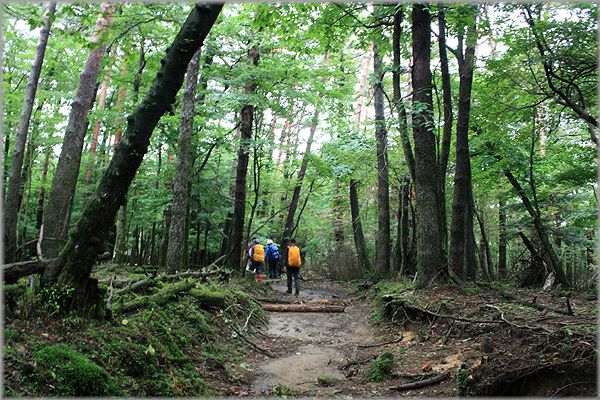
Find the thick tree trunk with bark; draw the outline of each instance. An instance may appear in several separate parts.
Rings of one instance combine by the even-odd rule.
[[[439,31],[438,39],[440,59],[443,105],[443,115],[444,119],[441,148],[439,158],[439,176],[440,208],[441,215],[440,220],[442,225],[441,229],[442,237],[443,252],[445,260],[447,259],[448,233],[446,211],[446,176],[451,142],[453,118],[451,85],[447,53],[446,44],[446,32],[445,9],[441,2],[439,5],[438,21]]]
[[[500,197],[499,204],[499,245],[498,268],[498,277],[501,281],[506,278],[507,268],[507,247],[506,226],[506,212],[505,207],[506,205],[504,200]]]
[[[75,193],[79,171],[83,144],[88,125],[87,114],[91,109],[95,99],[96,85],[102,59],[106,49],[106,44],[102,43],[102,37],[111,24],[115,6],[110,3],[103,3],[100,8],[101,13],[97,21],[94,35],[90,42],[98,46],[89,52],[84,68],[81,74],[75,97],[72,104],[60,154],[48,200],[48,205],[44,214],[44,230],[43,253],[45,257],[57,257],[67,238],[70,215],[70,209]],[[57,277],[44,275],[44,281],[52,283]]]
[[[39,79],[41,72],[52,22],[56,7],[56,1],[49,4],[45,17],[45,21],[41,30],[23,102],[13,148],[6,199],[4,206],[4,211],[5,259],[6,262],[15,261],[17,241],[17,216],[20,207],[21,191],[21,175],[25,148],[30,121]]]
[[[177,156],[175,179],[173,192],[172,220],[169,232],[169,243],[166,262],[166,273],[171,274],[183,268],[185,251],[185,244],[187,240],[187,233],[185,227],[189,200],[188,189],[190,178],[193,122],[195,113],[195,101],[200,59],[200,51],[199,49],[188,65],[186,76],[186,85],[183,94],[183,100]]]
[[[456,136],[456,164],[454,180],[454,188],[452,208],[451,241],[449,263],[449,269],[460,278],[467,278],[475,281],[475,251],[473,238],[473,203],[470,160],[468,138],[470,110],[476,39],[476,12],[473,12],[470,18],[466,41],[467,46],[463,56],[461,48],[457,52],[460,73],[459,96]],[[459,45],[463,42],[459,39]]]
[[[187,66],[194,53],[199,49],[221,11],[222,3],[211,5],[195,5],[166,54],[151,87],[143,101],[127,119],[127,129],[123,138],[116,147],[115,152],[93,196],[84,211],[59,259],[59,265],[57,269],[60,273],[58,283],[76,288],[73,300],[67,309],[82,309],[86,311],[90,306],[99,305],[97,288],[94,281],[90,279],[91,270],[97,255],[103,251],[106,238],[113,225],[117,210],[123,203],[129,187],[148,149],[152,132],[160,119],[173,103],[177,93],[182,86]]]
[[[374,65],[374,72],[376,77],[376,81],[374,87],[374,97],[375,119],[377,150],[378,192],[378,228],[376,244],[376,260],[374,273],[380,277],[387,277],[390,273],[391,245],[390,228],[389,192],[388,169],[387,140],[387,133],[385,124],[384,107],[383,80],[383,74],[381,62],[378,52],[376,41],[373,41]]]
[[[439,219],[440,218],[438,188],[438,169],[436,159],[436,149],[435,136],[433,131],[432,78],[430,67],[430,33],[431,17],[425,5],[421,4],[414,4],[412,11],[413,24],[412,29],[414,63],[412,76],[413,96],[413,103],[419,106],[419,111],[415,113],[413,120],[414,127],[413,131],[415,152],[416,238],[417,287],[422,288],[427,286],[441,268],[442,244]]]
[[[307,168],[314,136],[318,125],[319,117],[319,111],[316,110],[311,123],[309,135],[307,142],[306,149],[304,153],[300,169],[298,173],[296,182],[288,210],[288,213],[285,227],[283,235],[284,240],[290,237],[292,233],[294,225],[294,218],[299,202],[302,185]]]
[[[560,260],[556,254],[548,236],[547,230],[543,224],[540,216],[536,211],[520,184],[512,174],[510,171],[506,170],[503,172],[521,199],[528,212],[533,219],[534,226],[545,252],[548,263],[555,275],[558,282],[564,286],[569,288],[569,283],[566,277]]]
[[[358,181],[351,179],[350,182],[350,188],[349,192],[352,223],[354,241],[357,252],[359,264],[360,264],[364,271],[371,271],[370,263],[367,255],[366,244],[363,232],[361,219],[360,218],[358,195],[357,191]]]
[[[400,48],[402,32],[402,23],[404,16],[404,11],[402,7],[398,7],[398,9],[394,15],[393,44],[393,99],[395,106],[399,114],[399,129],[404,157],[408,167],[411,179],[414,183],[415,177],[415,162],[409,135],[409,130],[406,112],[402,99],[400,84],[401,54],[401,48]]]
[[[249,148],[252,137],[252,133],[254,114],[254,106],[247,104],[241,109],[240,134],[240,145],[238,152],[235,187],[234,204],[234,211],[231,223],[231,228],[229,240],[228,259],[228,265],[235,270],[239,270],[243,271],[242,260],[243,239],[246,199],[246,192],[247,170],[249,159]],[[257,66],[259,59],[259,51],[257,46],[253,46],[248,53],[248,58],[253,66]],[[254,82],[249,82],[244,89],[245,95],[251,95],[256,90],[257,84]]]

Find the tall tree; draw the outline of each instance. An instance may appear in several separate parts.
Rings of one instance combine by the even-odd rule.
[[[242,269],[241,260],[243,245],[243,239],[246,199],[246,192],[247,170],[249,159],[249,147],[252,136],[252,131],[255,107],[251,104],[247,103],[242,107],[239,130],[240,134],[240,141],[237,160],[234,202],[234,211],[231,223],[229,242],[228,256],[229,266],[235,270]],[[258,46],[253,46],[248,52],[248,58],[251,64],[256,67],[259,61],[259,51]],[[244,92],[247,96],[255,92],[257,85],[256,80],[252,79],[245,85]]]
[[[370,271],[370,264],[367,253],[367,249],[362,227],[362,223],[360,217],[358,195],[357,191],[358,181],[351,179],[350,182],[350,202],[352,223],[355,246],[357,251],[359,264],[360,264],[364,271]]]
[[[422,288],[427,286],[441,268],[441,259],[442,239],[439,220],[440,216],[438,188],[438,167],[436,161],[436,149],[435,136],[433,131],[432,76],[430,66],[430,39],[431,16],[425,4],[414,4],[412,8],[413,69],[412,77],[414,113],[413,122],[414,147],[415,153],[416,235],[417,287]]]
[[[306,147],[298,173],[288,211],[283,237],[284,241],[291,236],[293,231],[295,214],[298,207],[303,181],[305,176],[311,152],[312,145],[319,120],[319,112],[317,108],[314,114],[311,123],[309,134],[307,141]]]
[[[190,178],[193,123],[195,114],[196,88],[198,79],[200,59],[200,49],[190,62],[187,69],[185,89],[183,93],[183,100],[179,135],[177,149],[176,171],[173,192],[173,202],[166,263],[167,273],[173,273],[185,267],[186,254],[184,248],[188,238],[185,225],[189,200],[188,189]]]
[[[402,96],[400,83],[401,71],[401,54],[402,24],[404,16],[404,11],[403,7],[398,7],[394,15],[394,24],[392,40],[393,54],[393,72],[392,76],[393,94],[393,100],[399,115],[399,129],[404,157],[408,167],[411,179],[414,183],[415,177],[415,162],[409,135],[409,130],[406,109],[402,100]]]
[[[103,309],[97,290],[97,281],[90,278],[90,273],[98,254],[103,251],[106,238],[113,226],[115,217],[119,207],[123,203],[129,187],[148,149],[151,135],[160,118],[172,105],[178,92],[182,85],[187,66],[193,55],[201,46],[222,9],[223,4],[195,5],[161,62],[161,67],[144,99],[134,112],[127,119],[127,128],[123,138],[116,147],[114,154],[92,198],[84,210],[81,218],[77,224],[59,258],[58,264],[48,268],[58,273],[58,283],[72,287],[76,289],[66,309],[78,309],[84,312],[97,312]]]
[[[376,244],[376,254],[375,273],[379,276],[388,276],[390,272],[391,251],[390,232],[389,186],[388,173],[387,132],[385,124],[384,107],[383,81],[384,75],[378,49],[377,43],[373,39],[373,53],[375,81],[374,88],[374,97],[375,119],[377,150],[378,202],[378,228]]]
[[[477,38],[476,24],[477,7],[467,9],[468,23],[466,39],[466,51],[462,50],[463,37],[459,35],[458,49],[454,52],[458,60],[460,77],[456,137],[456,163],[454,179],[454,187],[452,207],[451,241],[449,267],[452,272],[461,278],[465,277],[474,281],[476,277],[476,270],[475,247],[473,232],[473,219],[474,209],[468,136],[472,86],[475,61],[475,49]]]
[[[506,278],[507,266],[507,251],[506,220],[506,212],[505,207],[506,205],[504,199],[501,197],[499,201],[499,222],[498,257],[498,277],[501,281]]]
[[[43,233],[43,255],[50,258],[58,256],[60,250],[66,241],[67,237],[72,203],[75,193],[80,165],[82,149],[88,125],[87,114],[91,109],[96,95],[96,85],[103,56],[106,50],[106,45],[103,40],[108,28],[112,23],[115,6],[111,3],[103,3],[100,7],[100,12],[93,35],[90,42],[94,47],[88,54],[72,104],[59,158],[48,199],[48,204],[44,214]]]
[[[6,262],[10,262],[15,261],[16,256],[17,238],[17,216],[19,211],[22,195],[22,185],[21,176],[25,147],[27,140],[28,131],[36,93],[44,59],[53,18],[56,8],[56,1],[49,4],[45,17],[44,24],[41,30],[23,102],[13,149],[9,176],[8,187],[4,209],[5,259]]]

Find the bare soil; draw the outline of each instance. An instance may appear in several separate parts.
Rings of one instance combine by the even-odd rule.
[[[461,378],[468,395],[520,395],[543,396],[561,395],[596,396],[595,349],[595,300],[586,300],[584,296],[572,298],[575,316],[556,315],[504,302],[485,291],[474,294],[457,293],[457,288],[442,287],[410,295],[428,310],[436,310],[441,315],[451,315],[484,321],[499,319],[485,304],[495,304],[506,313],[504,317],[507,322],[485,323],[464,322],[390,309],[385,322],[373,323],[367,317],[373,313],[372,293],[347,294],[348,285],[343,283],[306,281],[298,301],[302,304],[345,304],[345,313],[269,312],[269,324],[265,332],[253,340],[258,346],[272,353],[273,357],[257,354],[248,361],[250,367],[239,388],[231,393],[240,396],[268,396],[277,395],[353,397],[457,396]],[[369,382],[364,375],[375,358],[385,351],[391,352],[395,356],[391,377],[380,383]],[[394,390],[394,386],[417,380],[426,373],[447,372],[448,376],[441,382],[414,390]],[[529,300],[535,295],[538,303],[560,308],[564,300],[531,292],[517,291],[517,295]],[[270,296],[274,299],[295,299],[292,295],[285,295],[285,282],[269,282],[273,290]],[[484,352],[481,346],[486,337],[494,346],[491,353]]]

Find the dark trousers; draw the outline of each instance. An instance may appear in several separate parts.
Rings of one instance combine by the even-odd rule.
[[[261,262],[259,262],[252,260],[251,261],[253,267],[252,269],[257,273],[255,274],[260,274],[262,273],[263,263]]]
[[[292,278],[293,276],[295,287],[295,294],[298,295],[300,290],[299,273],[300,268],[298,267],[293,267],[287,266],[286,270],[287,278],[287,285],[288,289],[287,291],[288,293],[292,293]]]
[[[278,260],[274,260],[270,259],[268,260],[269,270],[269,277],[272,278],[277,278],[277,266]]]

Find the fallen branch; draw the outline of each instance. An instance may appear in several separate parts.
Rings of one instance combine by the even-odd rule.
[[[57,259],[51,259],[47,260],[35,260],[22,262],[18,262],[4,265],[2,268],[4,279],[5,284],[9,284],[16,283],[21,277],[33,274],[38,274],[43,273],[48,266],[52,264],[57,262]]]
[[[281,312],[329,312],[333,313],[344,312],[345,308],[344,306],[324,305],[313,306],[309,305],[295,304],[286,305],[272,304],[261,304],[262,308],[266,311]]]
[[[381,343],[372,344],[364,345],[358,345],[359,348],[368,348],[379,347],[383,346],[400,342],[403,338],[403,336],[402,334],[399,338],[389,341]]]
[[[398,391],[403,390],[416,389],[432,385],[440,382],[444,380],[449,375],[449,371],[445,371],[447,372],[440,373],[430,378],[400,385],[392,386],[388,387],[388,389]]]
[[[574,315],[573,311],[570,306],[568,299],[567,300],[567,306],[568,310],[566,311],[558,309],[548,306],[544,306],[536,303],[537,297],[535,297],[533,301],[529,302],[522,300],[515,296],[507,292],[502,291],[498,290],[496,291],[503,297],[516,303],[526,306],[531,307],[540,311],[552,311],[552,312],[564,315]]]
[[[395,300],[388,302],[389,306],[393,304],[398,305],[403,309],[413,310],[424,314],[433,316],[433,317],[449,319],[456,321],[466,322],[473,323],[491,323],[493,324],[502,323],[502,321],[496,320],[482,320],[465,318],[452,315],[441,314],[419,307],[415,305],[409,304],[403,300]]]
[[[500,314],[500,320],[509,325],[520,329],[534,330],[542,330],[546,332],[547,333],[552,334],[555,333],[543,327],[535,327],[524,325],[519,325],[509,321],[505,319],[504,314],[504,312],[498,307],[493,305],[487,304],[484,306],[487,307],[497,310]]]
[[[111,277],[108,289],[107,307],[110,311],[112,308],[112,299],[114,290],[113,289],[113,281],[116,276],[116,275],[112,277]]]
[[[253,348],[262,354],[268,356],[266,357],[275,358],[275,355],[267,350],[264,349],[260,347],[251,341],[242,333],[233,326],[231,326],[233,330],[237,335],[239,337]]]

